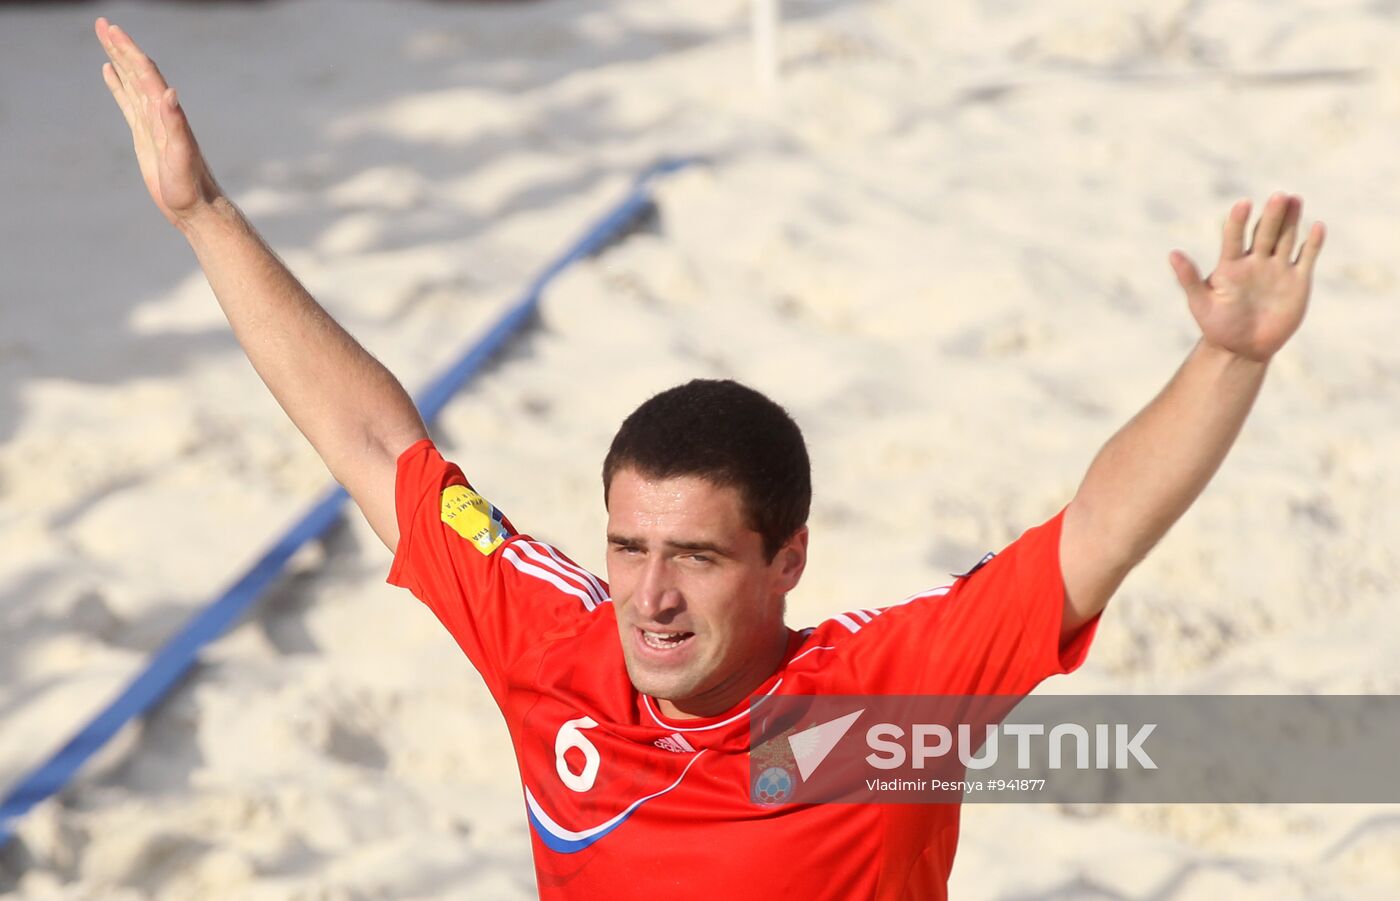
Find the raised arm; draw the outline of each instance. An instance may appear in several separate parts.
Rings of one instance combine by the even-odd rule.
[[[1263,382],[1269,360],[1298,328],[1306,309],[1313,270],[1325,236],[1323,224],[1315,223],[1294,259],[1301,214],[1301,198],[1276,193],[1266,204],[1246,252],[1243,237],[1251,206],[1248,200],[1237,202],[1227,217],[1219,264],[1205,281],[1185,254],[1175,250],[1169,258],[1202,334],[1198,343],[1164,390],[1103,446],[1064,514],[1059,556],[1067,593],[1062,639],[1098,614],[1122,581],[1200,494],[1232,446]]]
[[[394,501],[395,463],[400,452],[428,433],[411,399],[391,373],[357,343],[304,289],[218,186],[202,156],[174,89],[169,87],[152,60],[120,29],[99,17],[95,33],[112,61],[103,65],[103,77],[130,128],[142,177],[156,206],[189,242],[239,343],[280,406],[317,451],[331,473],[355,500],[372,527],[391,552],[397,547],[398,531]]]

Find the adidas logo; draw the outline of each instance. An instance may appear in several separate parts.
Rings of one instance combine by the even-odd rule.
[[[657,747],[669,751],[677,753],[693,753],[696,749],[688,743],[684,737],[678,733],[673,733],[670,735],[658,739],[653,743]]]

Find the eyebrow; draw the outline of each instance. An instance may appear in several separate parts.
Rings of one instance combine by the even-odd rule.
[[[732,556],[731,550],[713,542],[694,540],[666,540],[661,544],[670,549],[688,551],[706,551],[725,556]],[[607,539],[610,544],[628,547],[646,547],[647,543],[643,540],[617,534],[609,533]]]

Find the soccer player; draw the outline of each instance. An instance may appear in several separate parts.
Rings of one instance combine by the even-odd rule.
[[[1249,201],[1237,202],[1227,216],[1219,263],[1206,280],[1179,251],[1169,258],[1202,336],[1165,389],[1102,448],[1074,496],[1061,511],[948,585],[893,604],[876,601],[800,631],[784,624],[784,598],[798,583],[806,563],[810,482],[807,453],[798,427],[775,402],[732,381],[694,381],[649,399],[623,422],[605,459],[603,477],[608,517],[606,584],[558,550],[523,533],[439,454],[403,387],[316,304],[221,191],[203,159],[174,91],[128,35],[99,18],[96,34],[111,60],[102,73],[132,132],[141,173],[157,207],[189,242],[242,347],[262,379],[394,555],[388,579],[428,604],[480,672],[504,714],[520,765],[540,894],[550,898],[931,898],[944,896],[958,833],[957,805],[765,805],[752,801],[748,779],[749,699],[782,694],[1025,694],[1046,677],[1080,665],[1106,603],[1119,584],[1201,491],[1236,438],[1272,358],[1301,322],[1325,231],[1316,223],[1298,248],[1301,201],[1279,193],[1268,200],[1246,246]]]

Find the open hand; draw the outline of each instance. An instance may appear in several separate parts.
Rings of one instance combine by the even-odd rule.
[[[131,130],[141,174],[151,197],[167,220],[179,227],[214,201],[221,193],[204,160],[173,88],[169,87],[154,63],[125,32],[102,17],[95,22],[96,35],[111,61],[102,67],[103,78]]]
[[[1249,359],[1267,362],[1297,329],[1302,320],[1310,293],[1313,270],[1326,234],[1322,222],[1313,224],[1295,259],[1293,253],[1298,236],[1302,202],[1300,197],[1277,193],[1268,200],[1255,227],[1249,250],[1244,248],[1244,231],[1250,215],[1250,200],[1241,200],[1232,207],[1225,225],[1220,258],[1214,271],[1203,281],[1195,264],[1181,251],[1172,251],[1169,260],[1188,299],[1189,308],[1207,342]]]

